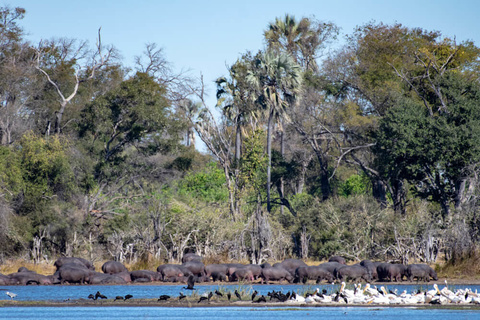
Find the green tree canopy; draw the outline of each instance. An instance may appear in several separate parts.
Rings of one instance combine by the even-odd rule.
[[[442,90],[448,109],[433,113],[420,102],[414,99],[404,99],[395,107],[390,109],[380,123],[375,150],[378,157],[377,162],[383,173],[391,179],[405,179],[413,184],[419,195],[442,205],[444,214],[448,214],[450,205],[454,200],[457,207],[461,204],[467,178],[473,174],[480,159],[480,147],[478,143],[480,136],[480,88],[478,83],[468,81],[453,72],[442,79]]]
[[[107,164],[118,164],[124,161],[126,149],[136,143],[141,146],[153,141],[156,135],[163,135],[166,139],[168,136],[165,131],[171,124],[169,102],[165,96],[166,90],[151,77],[144,73],[138,73],[133,77],[121,83],[119,87],[98,98],[87,106],[83,112],[80,127],[80,135],[88,139],[89,150],[98,157],[97,177],[102,176],[102,168]]]

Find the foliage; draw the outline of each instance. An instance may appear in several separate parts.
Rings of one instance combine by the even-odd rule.
[[[227,201],[228,195],[225,185],[225,177],[221,169],[217,167],[216,163],[212,162],[207,165],[205,169],[199,172],[192,172],[186,175],[183,180],[179,184],[179,193],[202,200],[208,203],[223,203]]]
[[[392,108],[381,122],[377,137],[377,150],[379,165],[386,176],[394,176],[399,179],[405,179],[415,185],[418,194],[442,205],[447,215],[449,203],[459,196],[459,184],[462,179],[471,175],[480,158],[480,150],[477,142],[480,137],[480,107],[478,103],[480,96],[480,91],[477,84],[463,81],[457,77],[447,77],[443,86],[443,92],[449,103],[446,112],[439,112],[432,115],[421,103],[409,100],[399,103],[398,107]]]
[[[0,146],[0,191],[7,199],[11,199],[15,195],[24,187],[24,182],[22,174],[22,168],[19,155],[10,148],[6,147]]]
[[[353,174],[339,186],[339,195],[347,197],[353,195],[359,195],[366,194],[369,188],[370,180],[369,182],[368,178],[364,175]]]

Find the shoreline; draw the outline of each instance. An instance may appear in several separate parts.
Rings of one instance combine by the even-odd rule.
[[[451,309],[474,310],[480,310],[480,305],[474,304],[457,304],[451,303],[439,305],[423,304],[369,304],[337,303],[306,303],[284,302],[278,302],[254,303],[250,301],[237,301],[233,302],[221,301],[199,302],[195,301],[158,301],[155,299],[141,299],[125,301],[113,301],[113,299],[105,301],[90,301],[83,298],[78,300],[73,300],[60,302],[48,301],[30,301],[0,300],[0,308],[11,307],[11,308],[20,307],[94,307],[153,307],[176,308],[207,308],[230,307],[255,308],[263,307],[268,308],[320,308],[324,307],[343,308],[405,308],[428,309]]]

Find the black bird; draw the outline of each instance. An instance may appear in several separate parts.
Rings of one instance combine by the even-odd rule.
[[[288,300],[288,296],[280,292],[278,296],[278,300],[280,300],[280,302],[284,302]]]
[[[96,300],[96,298],[94,294],[89,294],[88,299]]]
[[[127,299],[133,298],[133,295],[129,294],[127,294],[124,298],[124,300],[129,300]]]
[[[237,290],[234,291],[234,292],[237,297],[237,298],[241,300],[242,299],[240,294],[239,294]]]
[[[190,290],[194,290],[195,278],[193,275],[190,275],[187,280],[187,287],[182,287],[185,289]]]
[[[197,303],[200,303],[201,301],[208,300],[208,297],[203,296],[202,295]]]
[[[292,292],[291,297],[292,299],[296,299],[296,293],[294,292]]]
[[[124,297],[122,296],[116,296],[114,300],[115,301],[120,300],[124,300]]]
[[[186,298],[186,294],[185,296],[181,291],[180,293],[179,300]]]
[[[107,299],[107,297],[99,292],[98,290],[95,295],[95,300],[99,298],[103,299]]]
[[[169,295],[161,295],[158,300],[159,301],[166,301],[171,298],[170,297]]]
[[[213,292],[209,292],[208,297],[209,302],[210,300],[213,296]]]
[[[252,301],[255,303],[266,302],[266,299],[264,295],[263,295],[260,297],[255,301]]]
[[[228,301],[230,301],[231,297],[231,292],[228,292],[227,295]]]
[[[252,295],[251,300],[253,301],[256,296],[258,293],[259,292],[255,290],[253,294]]]
[[[335,302],[338,302],[340,297],[340,293],[337,291],[336,295],[334,299]]]
[[[270,299],[271,301],[273,297],[274,298],[276,293],[273,289],[272,292],[268,292],[267,295],[268,297],[269,295]]]
[[[217,290],[215,290],[215,294],[221,297],[223,297],[223,294]]]
[[[323,295],[326,295],[327,294],[327,290],[325,289],[323,289],[322,292]]]

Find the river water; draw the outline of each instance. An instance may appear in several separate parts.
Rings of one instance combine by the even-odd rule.
[[[36,319],[40,320],[49,319],[100,319],[104,320],[109,319],[206,319],[210,320],[217,319],[270,319],[274,320],[287,319],[327,319],[331,320],[338,319],[346,320],[350,319],[361,320],[383,319],[408,320],[437,320],[446,319],[450,320],[473,319],[480,319],[480,311],[471,310],[399,308],[377,307],[366,308],[362,307],[292,307],[218,307],[210,308],[206,307],[184,308],[158,307],[6,307],[0,309],[0,319]]]
[[[271,307],[254,305],[246,307],[231,306],[227,307],[166,307],[112,306],[108,307],[94,306],[79,307],[75,306],[49,307],[6,307],[0,308],[0,319],[102,319],[234,319],[316,319],[320,318],[329,319],[355,319],[360,320],[383,319],[434,320],[445,319],[451,320],[464,319],[480,319],[480,310],[471,310],[463,308],[441,309],[432,308],[394,307],[345,307],[307,307],[287,306]],[[67,301],[87,299],[88,295],[99,291],[111,299],[117,296],[133,295],[133,299],[155,299],[164,294],[176,297],[182,292],[187,295],[191,295],[193,291],[183,289],[183,285],[160,285],[74,286],[6,286],[0,287],[0,300],[10,299],[5,293],[8,291],[17,294],[14,300],[29,301]],[[244,294],[250,294],[255,290],[264,295],[273,290],[285,292],[294,291],[298,293],[313,292],[317,287],[330,293],[336,292],[340,286],[328,284],[304,286],[300,285],[226,285],[196,285],[195,295],[200,295],[206,292],[217,290],[224,292],[237,290]],[[388,284],[387,290],[392,290],[412,292],[429,290],[433,288],[433,284],[405,285]],[[467,288],[480,291],[480,285],[448,285],[451,290]]]

